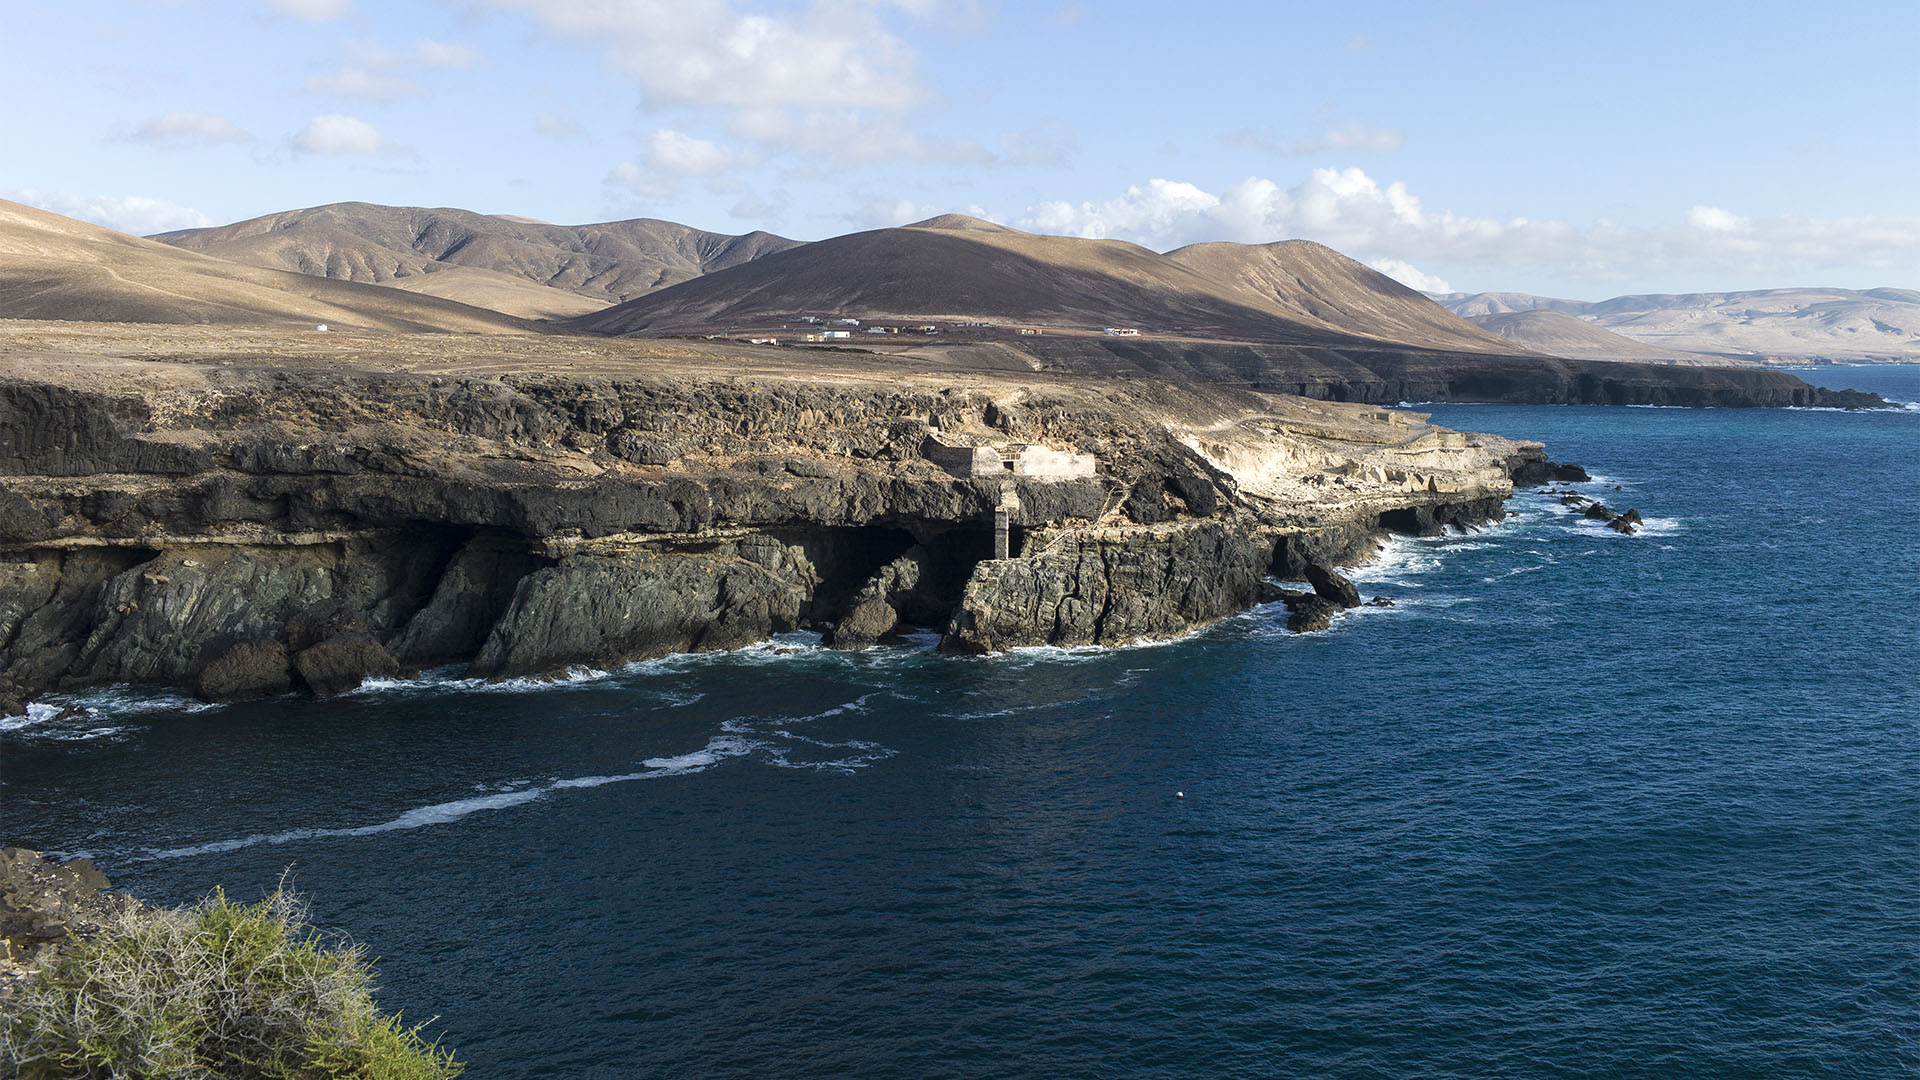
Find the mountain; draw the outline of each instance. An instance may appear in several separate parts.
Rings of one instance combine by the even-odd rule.
[[[1823,288],[1792,288],[1723,293],[1629,295],[1592,303],[1511,293],[1443,294],[1433,299],[1463,317],[1542,310],[1574,316],[1613,333],[1665,348],[1761,362],[1920,362],[1920,291],[1886,288],[1861,291]]]
[[[458,209],[403,207],[347,202],[273,214],[221,227],[162,233],[152,239],[248,265],[406,289],[532,318],[572,317],[794,246],[799,243],[761,231],[738,236],[706,232],[666,221],[642,219],[578,226],[560,226],[516,216],[486,215]]]
[[[1560,357],[1613,361],[1628,361],[1697,366],[1752,365],[1751,360],[1684,352],[1650,344],[1610,332],[1574,316],[1548,309],[1536,309],[1467,316],[1469,321],[1532,351]]]
[[[520,319],[431,296],[236,264],[0,199],[0,318],[306,327],[321,323],[344,329],[526,333],[531,329]]]
[[[807,312],[886,320],[990,321],[1095,333],[1108,326],[1134,327],[1147,336],[1327,345],[1392,344],[1492,354],[1513,354],[1515,346],[1460,319],[1400,283],[1316,243],[1289,241],[1265,245],[1199,244],[1163,254],[1126,242],[1031,234],[957,215],[949,215],[904,227],[856,233],[776,252],[571,321],[574,328],[603,333],[685,332],[785,319]]]

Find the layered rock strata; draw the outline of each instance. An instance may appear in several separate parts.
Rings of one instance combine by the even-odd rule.
[[[454,663],[476,678],[534,676],[685,651],[742,647],[783,631],[810,628],[847,647],[889,640],[915,627],[939,630],[949,651],[984,652],[1031,644],[1112,644],[1184,634],[1260,601],[1263,583],[1365,558],[1384,531],[1423,532],[1495,518],[1513,485],[1552,478],[1540,446],[1431,428],[1420,415],[1218,388],[1068,377],[835,370],[812,358],[801,368],[508,375],[195,363],[0,362],[0,703],[10,712],[47,691],[117,683],[181,686],[214,700],[351,690],[366,677]],[[972,447],[964,469],[928,455],[928,446]],[[1003,511],[1009,558],[995,559],[994,512]]]

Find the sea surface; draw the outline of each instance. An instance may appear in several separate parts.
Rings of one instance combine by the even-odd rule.
[[[368,687],[343,699],[208,708],[160,695],[93,694],[87,718],[12,723],[4,733],[4,841],[95,858],[119,885],[153,902],[187,903],[216,886],[253,898],[289,877],[323,924],[348,930],[379,958],[384,1000],[458,1049],[476,1078],[731,1077],[1897,1078],[1920,1072],[1920,409],[1880,412],[1422,405],[1448,426],[1540,439],[1599,478],[1579,490],[1647,518],[1641,535],[1616,536],[1537,493],[1516,496],[1508,522],[1475,534],[1396,542],[1358,580],[1396,605],[1346,613],[1323,635],[1287,634],[1284,611],[1263,607],[1171,645],[957,659],[920,647],[837,654],[798,637],[733,654],[663,660],[555,685],[467,686],[449,677]],[[1806,377],[1920,402],[1920,367],[1813,369]]]

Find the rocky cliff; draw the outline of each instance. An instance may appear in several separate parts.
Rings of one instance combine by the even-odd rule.
[[[45,691],[109,683],[183,685],[212,700],[354,688],[364,677],[450,663],[486,678],[536,675],[681,651],[739,647],[794,628],[815,629],[842,646],[884,641],[910,627],[939,629],[949,650],[979,652],[1027,644],[1108,644],[1180,634],[1254,604],[1268,575],[1363,558],[1381,529],[1420,531],[1497,516],[1514,479],[1544,479],[1540,447],[1432,428],[1418,415],[1212,387],[1057,376],[938,372],[862,359],[790,358],[716,347],[703,354],[589,366],[534,356],[509,375],[445,355],[328,367],[256,354],[156,360],[63,353],[0,356],[0,685],[9,712]],[[996,559],[996,512],[1008,554]]]
[[[1272,344],[1094,338],[1041,337],[1020,344],[1045,369],[1119,376],[1206,381],[1328,400],[1392,405],[1401,402],[1450,401],[1526,404],[1637,405],[1701,407],[1795,407],[1884,408],[1889,404],[1876,394],[1816,387],[1789,373],[1754,367],[1682,367],[1671,364],[1529,355],[1492,355],[1411,348],[1327,347]]]

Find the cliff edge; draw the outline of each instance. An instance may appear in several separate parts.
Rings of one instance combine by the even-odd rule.
[[[1545,478],[1540,446],[1434,428],[1419,414],[1207,386],[927,367],[924,363],[704,343],[531,341],[340,335],[320,346],[271,334],[41,327],[0,356],[0,688],[8,712],[51,690],[120,683],[184,686],[211,700],[352,689],[366,677],[454,663],[476,678],[534,676],[685,651],[740,647],[790,629],[818,630],[834,645],[866,645],[917,627],[939,630],[949,651],[982,652],[1029,644],[1112,644],[1178,635],[1257,603],[1266,578],[1364,558],[1381,530],[1424,531],[1496,517],[1516,478]]]

